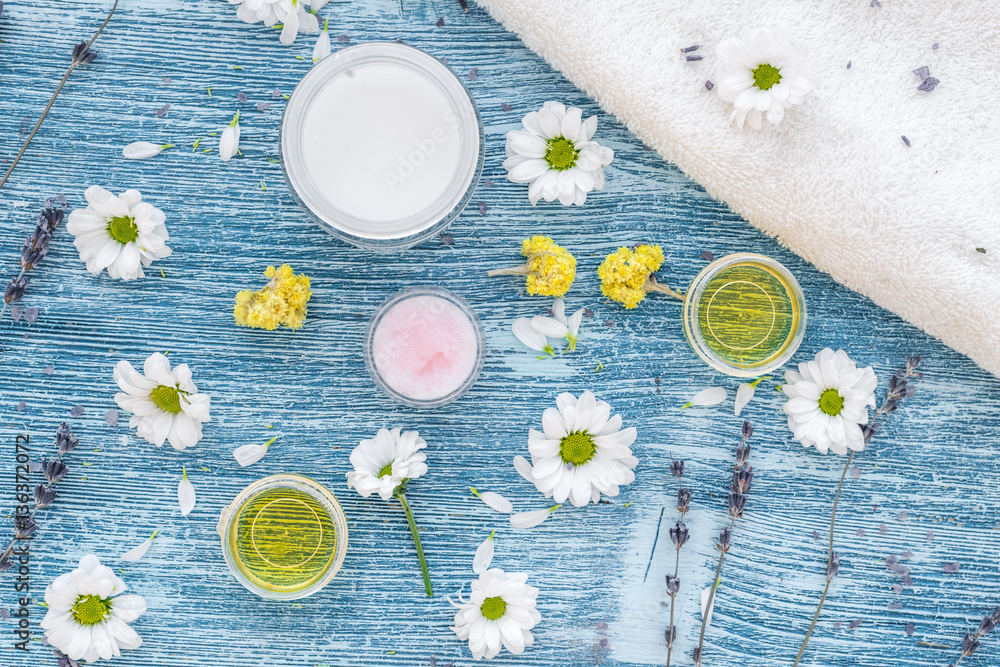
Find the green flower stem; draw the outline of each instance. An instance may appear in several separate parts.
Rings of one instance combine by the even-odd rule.
[[[426,592],[429,597],[433,597],[433,593],[426,561],[417,527],[410,507],[402,491],[398,491],[395,496],[400,502],[405,512],[408,522],[415,544],[420,564]]]

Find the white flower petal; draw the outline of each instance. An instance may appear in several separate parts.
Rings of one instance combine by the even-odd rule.
[[[552,512],[548,509],[538,510],[512,514],[510,518],[510,523],[512,527],[520,529],[530,528],[538,525],[545,521]]]
[[[710,387],[697,392],[684,407],[705,407],[717,405],[725,400],[727,393],[723,387]]]
[[[312,57],[313,63],[317,63],[331,54],[331,42],[329,33],[325,28],[319,35],[314,46]]]
[[[498,512],[508,514],[513,513],[513,507],[511,502],[503,496],[497,493],[487,491],[485,492],[477,492],[477,496],[488,506]]]
[[[122,155],[127,159],[145,159],[159,154],[163,150],[162,146],[148,142],[143,141],[139,141],[128,144],[122,149]]]
[[[182,516],[188,515],[193,509],[196,503],[196,494],[193,485],[188,478],[185,470],[183,473],[182,479],[179,484],[177,493],[179,506]]]
[[[704,620],[704,626],[706,629],[710,626],[712,613],[714,609],[715,600],[718,595],[718,588],[716,588],[716,595],[712,597],[712,587],[711,585],[701,591],[700,602],[701,613]],[[708,601],[711,597],[711,603]]]
[[[552,317],[536,316],[531,319],[531,327],[545,337],[557,338],[564,338],[569,331],[565,324]]]
[[[158,532],[156,531],[141,543],[121,556],[121,559],[128,562],[134,562],[138,561],[146,554],[150,547]]]
[[[525,457],[517,454],[513,459],[513,464],[518,473],[527,481],[534,484],[534,479],[532,473],[532,467]]]
[[[238,462],[241,467],[246,467],[251,465],[262,459],[267,452],[268,446],[256,444],[248,444],[239,447],[233,451],[233,457]]]
[[[755,385],[751,383],[741,383],[738,388],[736,395],[734,407],[734,412],[735,416],[739,416],[742,410],[749,402],[753,397],[755,393]]]
[[[473,562],[473,572],[476,574],[481,574],[487,570],[492,562],[494,555],[495,548],[493,534],[492,534],[477,548]]]
[[[538,351],[544,351],[549,346],[545,336],[536,330],[532,325],[532,321],[525,318],[517,318],[512,325],[512,332],[523,344],[532,349]]]

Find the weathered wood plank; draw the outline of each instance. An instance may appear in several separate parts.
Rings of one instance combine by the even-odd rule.
[[[283,100],[270,97],[274,87],[288,93],[309,66],[311,39],[285,49],[271,30],[243,25],[225,2],[126,2],[98,44],[99,61],[75,73],[17,173],[0,192],[0,273],[7,278],[43,197],[64,192],[77,207],[88,184],[137,189],[165,211],[175,254],[145,281],[125,284],[86,274],[64,229],[35,276],[23,305],[41,308],[36,324],[0,322],[0,508],[12,508],[13,437],[27,429],[39,455],[51,452],[51,433],[67,418],[84,442],[34,544],[33,579],[40,588],[90,550],[110,563],[157,527],[163,532],[145,559],[124,569],[129,586],[147,597],[151,609],[135,625],[147,643],[120,662],[137,666],[198,664],[214,666],[425,665],[432,654],[465,666],[473,661],[448,628],[454,614],[444,598],[470,580],[473,549],[493,528],[499,529],[496,566],[525,571],[542,591],[536,645],[521,659],[504,654],[496,663],[548,666],[657,664],[664,659],[666,530],[674,518],[669,456],[687,459],[693,492],[692,541],[684,550],[678,664],[688,664],[697,633],[696,591],[708,584],[715,556],[711,541],[724,517],[723,493],[740,420],[725,409],[682,413],[677,407],[704,385],[737,386],[701,364],[684,341],[676,303],[654,298],[629,314],[601,299],[594,269],[610,248],[642,241],[660,241],[668,255],[664,278],[682,288],[704,264],[700,252],[762,251],[784,262],[802,281],[811,313],[801,359],[825,346],[842,347],[885,379],[909,353],[925,354],[928,379],[857,462],[862,474],[845,485],[838,545],[845,561],[805,665],[941,665],[956,653],[918,645],[919,641],[957,645],[966,628],[998,600],[1000,383],[962,357],[832,281],[761,235],[602,114],[599,138],[617,151],[606,188],[580,209],[528,205],[525,188],[503,181],[503,135],[547,98],[600,110],[475,7],[466,15],[452,0],[331,3],[323,12],[351,42],[401,39],[445,58],[461,77],[477,66],[478,78],[468,83],[483,113],[488,140],[484,185],[453,228],[454,246],[432,242],[399,256],[377,256],[346,247],[319,230],[292,202],[274,158]],[[821,586],[824,527],[842,460],[799,448],[785,428],[773,382],[766,382],[744,415],[754,422],[758,477],[726,568],[706,651],[706,665],[785,666],[791,662]],[[281,470],[309,473],[333,488],[351,520],[350,550],[342,572],[327,589],[295,606],[259,601],[228,575],[213,528],[220,509],[249,481]],[[372,386],[361,359],[361,338],[371,309],[394,290],[421,282],[445,285],[469,298],[484,320],[491,351],[481,380],[468,396],[444,409],[423,414],[387,403]],[[592,389],[639,429],[637,481],[609,504],[562,510],[536,530],[518,533],[466,492],[469,485],[505,493],[522,510],[546,505],[508,464],[559,392]],[[60,75],[73,42],[98,24],[106,3],[8,2],[0,26],[0,154],[11,157]],[[113,403],[112,365],[122,358],[137,363],[156,349],[193,366],[197,383],[213,397],[213,419],[200,446],[186,453],[152,447],[103,417]],[[485,269],[515,263],[521,237],[547,232],[576,253],[581,268],[568,305],[594,308],[577,356],[539,363],[508,333],[513,318],[541,312],[550,304],[527,296],[515,279],[482,280]],[[383,425],[417,428],[430,442],[429,473],[410,487],[438,597],[426,600],[402,511],[345,489],[349,449]],[[237,329],[230,316],[234,291],[255,284],[264,265],[284,261],[314,277],[309,320],[303,331],[270,333]],[[227,163],[189,147],[199,136],[207,149],[238,107],[242,114],[244,157]],[[914,587],[896,597],[883,557],[911,549]],[[177,143],[179,148],[142,163],[122,160],[120,147],[136,139]],[[42,645],[25,657],[13,651],[9,622],[1,622],[0,665],[52,664]],[[263,462],[240,470],[230,450],[273,435],[279,439]],[[174,494],[184,464],[198,492],[198,506],[188,518],[179,517]],[[0,577],[0,605],[14,604],[10,578]],[[995,664],[1000,648],[992,638],[978,664]],[[958,560],[960,573],[944,574],[941,563]],[[663,507],[663,535],[651,550]],[[254,111],[257,100],[273,103],[268,113]],[[165,119],[152,112],[171,103]]]

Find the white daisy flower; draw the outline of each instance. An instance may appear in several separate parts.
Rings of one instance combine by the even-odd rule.
[[[172,370],[166,356],[155,352],[146,359],[142,374],[138,373],[128,361],[119,361],[114,370],[114,379],[123,392],[116,394],[114,398],[120,408],[132,414],[129,423],[130,428],[135,428],[137,435],[160,447],[165,441],[178,450],[194,447],[202,437],[202,424],[210,421],[210,397],[199,392],[192,380],[191,371],[187,364],[181,364]]]
[[[747,122],[753,129],[761,130],[764,114],[773,125],[780,124],[786,109],[801,103],[806,95],[820,84],[820,78],[806,65],[806,47],[791,45],[786,28],[755,29],[745,38],[730,38],[719,43],[715,49],[721,63],[715,88],[722,99],[735,104],[731,117],[741,129]]]
[[[538,589],[526,584],[527,575],[523,573],[506,573],[500,569],[488,569],[471,583],[472,588],[468,602],[459,597],[461,603],[455,616],[455,625],[452,629],[460,639],[469,641],[469,646],[475,660],[490,659],[498,654],[502,646],[514,654],[520,654],[533,643],[533,636],[530,630],[542,619],[536,608]]]
[[[161,210],[144,201],[139,191],[130,189],[117,196],[96,184],[85,191],[85,197],[89,205],[84,209],[76,209],[71,212],[66,225],[67,231],[75,236],[74,244],[90,273],[97,275],[107,268],[109,276],[116,279],[130,280],[144,277],[143,267],[149,267],[155,260],[168,257],[172,251],[166,244],[169,237],[164,221],[165,217]]]
[[[568,499],[575,506],[579,507],[599,500],[602,493],[609,496],[618,496],[619,486],[631,483],[634,479],[633,468],[639,463],[629,448],[636,438],[636,428],[621,429],[622,421],[619,415],[611,416],[611,408],[606,402],[597,400],[592,392],[586,391],[578,398],[568,392],[557,396],[557,408],[547,408],[542,417],[543,432],[529,430],[529,450],[532,461],[532,476],[537,489],[560,504]]]
[[[401,432],[400,428],[389,430],[383,428],[379,430],[374,438],[363,440],[351,453],[350,460],[355,469],[347,474],[347,484],[349,488],[353,487],[362,497],[368,497],[374,492],[378,493],[382,500],[388,501],[406,480],[418,478],[427,472],[426,455],[422,450],[427,446],[425,440],[415,431]]]
[[[290,6],[290,0],[229,0],[230,4],[237,5],[237,18],[249,24],[262,22],[269,27],[284,20]]]
[[[789,398],[783,407],[795,439],[805,446],[815,446],[822,454],[830,450],[838,454],[846,454],[848,450],[861,451],[865,444],[862,427],[868,420],[868,407],[876,407],[874,390],[878,382],[871,366],[859,369],[843,350],[833,351],[828,347],[818,353],[813,361],[799,363],[799,371],[786,371],[786,383],[781,390]]]
[[[219,153],[222,160],[227,161],[239,153],[239,142],[241,130],[239,123],[239,119],[240,113],[237,111],[230,123],[223,131],[219,143]]]
[[[529,200],[533,206],[541,199],[552,201],[558,198],[563,205],[583,205],[589,192],[602,189],[605,183],[603,168],[612,162],[614,155],[612,150],[591,140],[596,130],[598,120],[595,115],[582,122],[582,110],[575,107],[566,108],[563,104],[555,101],[547,101],[540,110],[528,113],[523,119],[523,129],[507,132],[506,159],[503,164],[508,173],[507,179],[514,183],[529,183]]]
[[[122,649],[136,649],[143,643],[141,637],[128,625],[145,612],[147,607],[144,598],[138,595],[119,595],[128,587],[110,568],[102,565],[94,554],[82,557],[77,570],[57,577],[46,589],[44,597],[49,609],[41,622],[47,642],[73,660],[90,662],[120,656]]]

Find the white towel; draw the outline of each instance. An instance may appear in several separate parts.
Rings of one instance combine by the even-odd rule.
[[[995,0],[885,0],[873,7],[865,0],[478,0],[493,16],[650,145],[747,220],[847,286],[862,293],[965,354],[991,372],[1000,376],[1000,7]],[[704,85],[714,77],[718,61],[714,49],[721,40],[780,23],[789,28],[794,41],[808,46],[810,66],[823,78],[820,88],[787,112],[780,126],[741,131],[728,121],[731,107]],[[916,90],[921,81],[912,71],[923,65],[941,82],[931,93]],[[702,61],[687,62],[679,49],[698,44]]]

